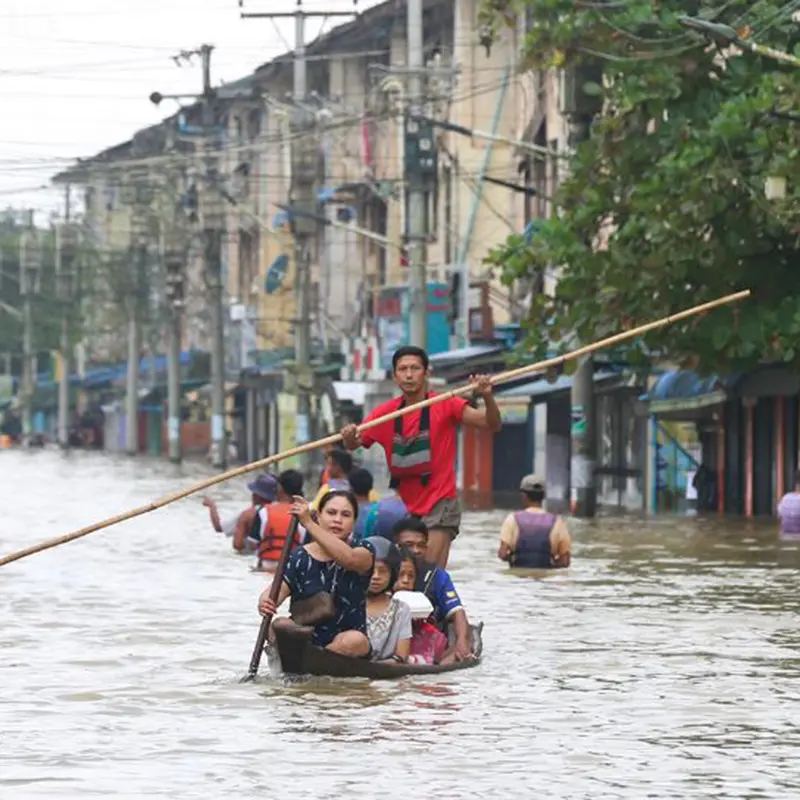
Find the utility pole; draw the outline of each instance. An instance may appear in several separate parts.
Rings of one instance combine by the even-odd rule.
[[[409,112],[405,120],[405,171],[408,182],[407,246],[409,270],[410,312],[410,343],[425,348],[427,341],[427,218],[428,188],[431,165],[435,171],[436,152],[432,129],[419,119],[425,112],[423,28],[423,0],[407,0],[407,55]]]
[[[295,385],[298,398],[296,436],[298,445],[311,440],[311,395],[314,390],[311,362],[310,265],[311,246],[320,228],[318,184],[321,177],[319,128],[315,116],[305,104],[308,92],[305,47],[305,23],[307,19],[353,16],[354,12],[331,11],[308,12],[303,9],[302,0],[298,0],[295,12],[242,13],[241,18],[295,19],[295,33],[293,88],[294,111],[291,123],[292,140],[291,151],[291,183],[289,203],[291,210],[291,222],[295,243],[296,278],[295,283],[297,313],[295,323]],[[311,454],[303,454],[300,469],[309,477],[311,469]]]
[[[178,220],[179,216],[173,203],[169,211],[169,221],[164,242],[166,274],[168,341],[167,365],[168,411],[168,440],[169,460],[174,463],[179,463],[182,457],[181,448],[181,414],[180,367],[182,316],[185,302],[184,241],[182,234],[182,228]]]
[[[211,363],[212,437],[211,455],[212,467],[224,469],[227,463],[227,451],[225,417],[225,357],[223,291],[221,265],[221,246],[222,228],[224,224],[219,206],[221,201],[214,193],[212,185],[217,172],[212,140],[214,124],[214,105],[215,93],[211,83],[211,57],[214,47],[205,43],[198,49],[202,62],[202,115],[206,189],[203,194],[203,230],[205,278],[208,290],[211,320]]]
[[[211,84],[211,56],[214,49],[212,45],[205,44],[196,49],[181,52],[172,58],[180,66],[181,62],[190,62],[194,56],[200,56],[202,63],[202,91],[200,95],[191,95],[196,100],[200,100],[202,107],[203,190],[200,195],[202,235],[204,254],[204,273],[210,308],[211,336],[211,387],[212,409],[211,432],[211,461],[214,468],[225,469],[227,461],[227,450],[225,420],[225,345],[224,290],[222,278],[221,243],[225,225],[223,214],[220,207],[222,194],[218,182],[217,158],[214,153],[213,134],[215,123],[215,107],[216,93]],[[163,95],[154,91],[149,98],[157,107],[165,98],[180,100],[190,95]],[[171,344],[177,334],[178,359],[180,352],[180,317],[172,320]],[[178,271],[174,260],[172,276],[173,287],[177,286]],[[179,450],[171,449],[171,459],[180,458]],[[172,407],[179,416],[179,396]],[[183,275],[180,279],[182,308]]]
[[[577,369],[572,378],[571,399],[571,454],[570,473],[572,514],[577,517],[592,518],[596,515],[597,498],[595,473],[597,454],[596,417],[594,387],[594,358],[590,355],[579,359]],[[589,80],[602,84],[602,67],[595,64],[585,64],[576,68],[574,73],[566,78],[569,88],[568,109],[566,113],[570,126],[570,145],[574,148],[588,137],[592,120],[599,109],[597,101],[576,90],[575,86],[583,86]]]
[[[61,372],[58,396],[58,444],[63,449],[67,449],[69,441],[69,382],[71,362],[70,355],[70,320],[75,254],[75,234],[71,221],[71,187],[67,185],[65,189],[64,223],[56,228],[56,259],[57,289],[61,306],[60,356],[61,362]]]
[[[36,379],[36,354],[34,349],[32,308],[33,296],[37,290],[40,278],[41,256],[37,232],[34,226],[33,211],[29,211],[26,226],[20,237],[20,286],[23,299],[23,374],[22,378],[23,396],[23,440],[28,443],[32,435],[32,402]]]
[[[131,229],[131,245],[128,251],[130,261],[126,266],[131,277],[127,286],[126,308],[128,321],[128,353],[126,395],[126,453],[132,456],[137,454],[139,437],[138,414],[138,390],[141,353],[141,328],[145,299],[146,267],[150,229],[150,207],[151,191],[148,183],[150,179],[146,171],[133,175],[134,202]]]
[[[140,320],[141,302],[140,296],[146,257],[146,247],[141,237],[137,234],[133,246],[129,249],[130,259],[130,269],[133,277],[126,301],[126,307],[128,322],[128,351],[126,385],[126,427],[125,448],[128,455],[136,455],[138,451],[138,388],[141,340]]]

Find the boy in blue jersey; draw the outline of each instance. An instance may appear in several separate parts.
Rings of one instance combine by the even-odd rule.
[[[466,613],[449,574],[446,570],[425,561],[428,543],[428,529],[424,522],[417,517],[409,516],[396,523],[392,531],[392,539],[397,546],[407,548],[420,562],[417,589],[427,596],[434,608],[434,618],[437,625],[453,643],[440,663],[463,660],[472,657],[469,625]]]

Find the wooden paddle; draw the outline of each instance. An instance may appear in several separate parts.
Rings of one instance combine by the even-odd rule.
[[[191,487],[155,500],[148,504],[95,523],[68,534],[22,549],[0,558],[0,567],[34,554],[72,541],[92,533],[157,509],[217,484],[258,469],[264,468],[285,459],[339,442],[342,438],[340,432],[236,468],[204,480]],[[584,346],[564,355],[548,359],[501,373],[492,377],[492,384],[496,385],[557,366],[569,361],[640,336],[648,332],[708,311],[714,308],[743,300],[751,294],[748,289],[685,310]],[[471,393],[473,389],[470,384],[400,409],[359,426],[360,432],[376,427],[394,419],[451,398]]]
[[[296,516],[292,516],[283,547],[274,574],[270,592],[270,599],[277,604],[285,570],[298,528],[299,521]],[[260,626],[247,674],[242,677],[239,682],[243,683],[253,681],[257,674],[273,617],[274,616],[270,614],[263,617]]]

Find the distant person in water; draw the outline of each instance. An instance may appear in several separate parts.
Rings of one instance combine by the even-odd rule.
[[[261,539],[253,535],[263,515],[261,512],[278,499],[278,479],[273,475],[264,471],[246,486],[251,492],[251,506],[240,514],[233,537],[233,549],[240,553],[247,553],[257,551]]]
[[[795,475],[795,482],[793,490],[785,494],[781,499],[778,505],[777,511],[780,521],[780,531],[781,535],[800,536],[800,470]]]
[[[250,543],[256,545],[258,559],[257,566],[268,571],[273,571],[279,560],[291,527],[292,518],[291,513],[292,497],[301,495],[303,487],[303,475],[296,470],[288,469],[277,475],[277,491],[275,500],[260,507],[255,515],[250,518],[249,528],[245,534]],[[305,531],[300,525],[295,535],[292,547],[304,541]],[[238,526],[234,539],[234,548],[236,545],[236,536],[241,534]]]
[[[350,543],[355,544],[368,536],[366,526],[369,520],[374,516],[373,512],[378,504],[370,498],[374,494],[373,475],[366,468],[356,468],[349,473],[348,480],[351,488],[358,502],[359,507],[358,518],[354,527]]]
[[[326,470],[329,477],[326,483],[322,485],[312,504],[313,509],[318,509],[322,497],[329,492],[343,490],[348,492],[351,488],[348,477],[353,470],[354,465],[352,455],[346,450],[339,448],[335,448],[327,455]],[[374,489],[370,489],[369,496],[370,501],[377,501],[378,496]]]
[[[535,475],[528,475],[523,478],[520,485],[523,509],[508,515],[501,528],[497,557],[514,567],[547,569],[568,567],[571,562],[571,539],[566,522],[559,516],[547,512],[543,506],[546,493],[544,479]]]
[[[209,519],[214,530],[229,537],[235,536],[240,519],[247,517],[249,523],[255,515],[254,508],[263,506],[267,502],[272,502],[277,493],[277,484],[273,485],[275,477],[265,472],[259,475],[255,480],[248,484],[248,488],[251,492],[251,504],[244,510],[223,517],[220,513],[216,501],[209,495],[204,496],[201,504],[209,510]]]
[[[398,522],[409,516],[409,512],[400,495],[390,495],[378,501],[366,526],[366,536],[381,536],[390,540],[393,536],[393,529]]]
[[[239,517],[242,512],[231,514],[224,517],[220,514],[216,501],[211,496],[207,495],[203,497],[202,505],[208,509],[211,524],[215,531],[219,533],[223,533],[227,536],[233,536]]]
[[[326,459],[325,470],[328,479],[320,488],[312,504],[313,509],[318,509],[320,499],[330,491],[342,490],[349,491],[350,485],[347,477],[353,468],[353,459],[350,453],[340,448],[335,448],[329,452]]]

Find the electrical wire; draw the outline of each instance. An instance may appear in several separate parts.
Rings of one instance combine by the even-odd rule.
[[[96,171],[107,172],[117,170],[126,171],[136,167],[179,165],[187,165],[196,161],[197,154],[193,153],[189,155],[173,154],[126,159],[106,164],[96,163],[76,164],[76,169],[87,171]],[[317,134],[313,132],[292,134],[278,133],[263,137],[257,143],[229,146],[220,145],[209,148],[213,155],[221,153],[228,156],[241,152],[257,153],[267,151],[272,144],[290,145],[299,139]],[[349,117],[326,126],[325,132],[361,124],[365,121],[374,122],[385,121],[396,116],[395,111],[389,111],[373,116],[361,115]],[[454,96],[454,102],[462,102],[495,91],[503,82],[499,80],[483,84],[464,94]]]

